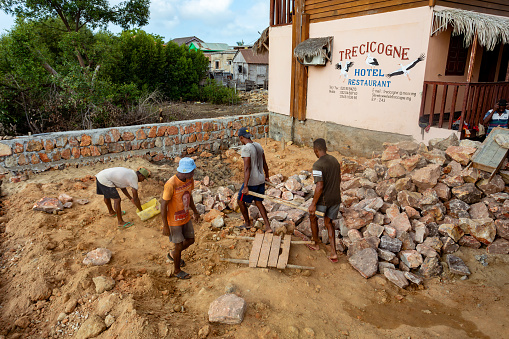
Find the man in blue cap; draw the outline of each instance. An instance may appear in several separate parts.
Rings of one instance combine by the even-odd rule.
[[[161,213],[163,224],[163,235],[168,236],[170,241],[174,244],[174,250],[167,253],[167,258],[174,263],[174,270],[173,274],[180,279],[189,279],[190,275],[180,269],[186,265],[184,261],[181,257],[182,252],[194,243],[195,239],[193,226],[189,209],[192,209],[194,218],[197,222],[201,219],[192,197],[192,191],[194,188],[194,180],[193,178],[196,166],[192,158],[182,158],[177,169],[177,174],[170,178],[165,185],[161,205]]]
[[[245,222],[240,228],[250,229],[251,225],[248,210],[246,203],[251,203],[254,201],[260,212],[265,224],[265,231],[269,233],[272,232],[265,207],[262,203],[263,199],[249,195],[248,190],[260,194],[265,194],[265,181],[268,181],[269,176],[269,172],[263,149],[260,144],[252,141],[250,132],[246,126],[238,130],[238,137],[243,145],[241,149],[241,156],[244,162],[244,182],[239,192],[238,199],[239,207]]]

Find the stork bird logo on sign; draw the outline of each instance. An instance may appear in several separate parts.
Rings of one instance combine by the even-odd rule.
[[[368,53],[365,60],[366,64],[372,68],[376,67],[374,66],[379,66],[378,60],[375,58],[371,57],[370,53]]]
[[[337,63],[335,66],[336,69],[340,70],[340,74],[339,78],[343,77],[343,82],[345,82],[348,77],[348,72],[350,68],[354,65],[354,62],[346,62],[345,60],[345,63],[341,62]]]
[[[404,66],[400,62],[400,68],[392,73],[386,74],[387,77],[390,78],[394,76],[404,75],[408,78],[409,82],[411,80],[409,76],[410,70],[420,62],[424,60],[425,59],[425,55],[424,53],[419,56],[419,57],[409,64]]]

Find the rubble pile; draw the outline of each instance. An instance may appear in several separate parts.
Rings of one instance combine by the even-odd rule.
[[[244,91],[240,91],[238,92],[239,98],[243,101],[247,101],[247,103],[252,104],[263,105],[267,105],[268,101],[268,92],[267,90],[259,89],[260,90]]]
[[[455,135],[448,138],[431,140],[429,146],[408,141],[384,145],[385,150],[371,159],[342,158],[341,163],[342,174],[341,193],[342,197],[341,216],[333,222],[336,228],[336,246],[338,251],[346,252],[350,263],[365,279],[379,273],[398,286],[404,288],[411,283],[420,284],[422,279],[440,275],[447,266],[450,273],[466,276],[471,273],[463,260],[454,254],[462,246],[474,248],[485,246],[489,254],[509,254],[509,195],[502,177],[497,174],[489,181],[490,174],[467,166],[472,156],[481,143],[466,140],[459,142]],[[265,194],[307,208],[311,202],[314,185],[309,172],[304,171],[285,180],[282,175],[275,175],[270,178],[275,187],[267,189]],[[296,229],[308,236],[311,232],[308,214],[298,209],[264,200],[272,228],[277,233],[291,233]],[[232,188],[220,188],[216,194],[204,192],[202,187],[200,192],[205,210],[212,209],[235,209],[236,197]],[[320,217],[319,222],[319,233],[324,243],[328,243],[327,232]],[[250,216],[255,220],[262,221],[256,206],[250,206]]]

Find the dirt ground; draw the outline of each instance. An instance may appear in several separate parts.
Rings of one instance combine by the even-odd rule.
[[[153,164],[139,158],[92,166],[42,173],[20,183],[3,183],[0,273],[0,335],[10,338],[73,337],[85,319],[95,314],[103,317],[107,313],[115,316],[115,323],[97,338],[198,338],[199,329],[210,326],[209,338],[505,338],[509,338],[509,256],[488,255],[487,266],[482,265],[473,256],[486,253],[485,249],[477,250],[461,247],[459,254],[473,273],[466,281],[450,275],[425,281],[423,287],[412,286],[405,290],[400,289],[379,275],[367,280],[350,266],[344,254],[336,265],[327,260],[325,249],[313,253],[302,245],[291,246],[289,263],[316,267],[314,271],[263,269],[251,269],[242,265],[220,262],[221,257],[248,259],[250,248],[249,241],[227,239],[213,240],[215,234],[205,222],[195,225],[196,242],[183,256],[187,263],[186,271],[192,275],[191,280],[179,280],[168,276],[172,269],[165,256],[169,248],[169,240],[162,235],[160,215],[144,222],[139,220],[131,203],[124,198],[121,206],[126,211],[125,220],[134,222],[134,227],[118,230],[115,218],[109,217],[101,197],[95,195],[95,183],[88,177],[107,167],[120,166],[135,168],[145,166],[152,171],[152,177],[139,185],[142,202],[162,195],[162,183],[175,173],[176,164]],[[279,142],[260,140],[265,149],[271,174],[281,173],[287,177],[303,170],[310,170],[315,157],[310,148],[290,145],[283,148]],[[248,306],[242,325],[209,324],[207,314],[209,304],[233,285]],[[200,180],[208,174],[215,185],[239,184],[241,177],[241,162],[237,156],[222,155],[197,159],[198,170],[194,179]],[[58,216],[32,210],[33,203],[45,196],[57,197],[61,193],[90,200],[86,205],[75,205]],[[105,266],[84,266],[82,261],[87,252],[98,247],[106,247],[113,252],[112,260]],[[112,276],[117,281],[113,290],[97,295],[92,278],[100,275]],[[227,228],[243,223],[237,213],[230,213],[226,219]],[[68,316],[60,315],[67,309]]]

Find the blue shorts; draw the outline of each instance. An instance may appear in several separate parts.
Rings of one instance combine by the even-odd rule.
[[[244,187],[244,183],[240,189],[238,196],[238,200],[241,200],[246,203],[251,203],[254,201],[263,201],[263,198],[256,197],[249,195],[244,194],[243,198],[242,195],[242,191]],[[262,184],[254,186],[248,186],[249,191],[251,191],[255,193],[264,194],[265,194],[265,183]]]

